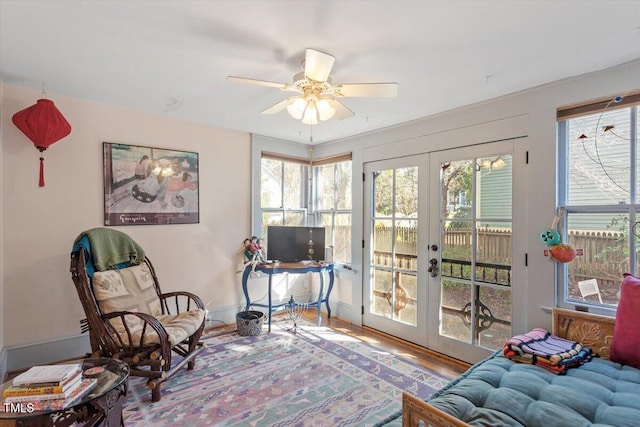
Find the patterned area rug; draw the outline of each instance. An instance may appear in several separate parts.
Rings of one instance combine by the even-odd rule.
[[[443,387],[450,379],[384,351],[326,327],[313,326],[308,323],[299,323],[296,334],[286,331],[287,323],[280,321],[273,324],[271,333],[264,332],[258,337],[242,337],[233,332],[204,340],[206,349],[197,360],[195,370],[181,372],[163,384],[163,395],[160,402],[151,403],[149,391],[141,378],[131,378],[129,396],[124,411],[125,425],[129,427],[168,426],[249,426],[253,427],[276,426],[288,427],[293,426],[373,426],[400,410],[402,392],[407,391],[423,399]]]

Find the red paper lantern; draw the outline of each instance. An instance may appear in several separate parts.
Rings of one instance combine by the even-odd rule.
[[[14,114],[12,120],[16,127],[22,131],[34,144],[41,153],[40,162],[40,169],[39,186],[44,187],[44,167],[43,163],[44,159],[42,154],[49,146],[70,134],[72,128],[60,111],[57,109],[52,101],[48,99],[39,99],[36,104],[29,107]]]

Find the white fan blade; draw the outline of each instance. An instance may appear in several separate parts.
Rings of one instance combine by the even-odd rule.
[[[341,97],[397,97],[397,83],[390,82],[388,83],[366,83],[346,84],[336,85],[333,89],[333,95]]]
[[[288,104],[289,104],[291,99],[290,98],[281,101],[266,109],[261,112],[263,114],[275,114],[280,112],[287,108]]]
[[[335,60],[334,56],[312,49],[306,49],[304,76],[308,79],[318,82],[325,82],[329,76]]]
[[[338,119],[339,120],[343,120],[352,116],[356,114],[355,113],[345,106],[345,105],[338,101],[334,99],[331,104],[335,108],[336,112],[334,117]]]
[[[277,88],[285,90],[289,85],[287,84],[267,81],[247,78],[234,76],[227,76],[226,80],[239,83],[255,85],[260,86]]]

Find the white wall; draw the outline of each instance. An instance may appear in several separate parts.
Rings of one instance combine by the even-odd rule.
[[[72,134],[53,145],[45,152],[45,187],[38,188],[38,152],[33,145],[10,121],[14,113],[33,104],[41,96],[38,91],[5,85],[2,100],[2,131],[0,135],[2,170],[2,259],[3,266],[0,284],[0,303],[4,302],[0,332],[1,345],[8,348],[79,335],[79,320],[85,317],[69,273],[69,254],[75,237],[84,230],[103,225],[103,141],[179,149],[198,152],[200,165],[200,224],[116,227],[130,235],[143,247],[155,265],[163,291],[188,290],[202,297],[213,318],[227,312],[235,313],[243,301],[237,275],[237,252],[243,240],[250,232],[251,143],[249,134],[175,120],[167,116],[153,115],[50,93],[48,98],[53,100],[72,126]]]

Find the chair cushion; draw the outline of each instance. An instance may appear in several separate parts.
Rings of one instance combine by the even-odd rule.
[[[616,362],[633,366],[640,369],[640,355],[638,346],[640,342],[640,306],[640,279],[629,274],[625,274],[621,285],[620,300],[617,308],[616,319],[612,340],[610,354],[610,359]]]
[[[191,336],[200,326],[203,322],[205,317],[205,310],[201,309],[196,309],[174,315],[160,315],[156,317],[164,327],[168,335],[170,346],[173,347]],[[142,323],[130,320],[134,316],[127,316],[126,321],[130,331],[133,343],[136,346],[140,345],[140,341],[142,332]],[[147,328],[142,346],[149,346],[155,344],[160,344],[160,339],[158,335],[149,325]],[[125,333],[121,333],[120,337],[125,345],[129,345],[129,336]]]
[[[145,263],[138,265],[118,270],[111,270],[95,273],[93,279],[93,288],[96,299],[103,314],[119,311],[129,311],[145,313],[156,317],[162,313],[160,302],[149,267]]]
[[[195,309],[175,315],[162,315],[158,316],[158,319],[166,329],[172,347],[190,337],[202,324],[205,318],[205,310],[201,309]]]
[[[145,313],[157,318],[164,327],[169,337],[169,341],[172,347],[183,341],[194,333],[202,323],[205,316],[205,311],[201,309],[196,309],[175,315],[163,315],[160,300],[156,292],[152,276],[147,264],[142,264],[118,270],[111,270],[95,273],[93,279],[94,295],[103,314],[122,311]],[[134,345],[139,345],[143,327],[143,321],[135,316],[125,316],[125,321]],[[110,320],[125,345],[129,345],[129,339],[125,327],[120,318]],[[144,346],[161,343],[157,333],[148,326],[145,332]]]

